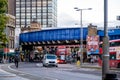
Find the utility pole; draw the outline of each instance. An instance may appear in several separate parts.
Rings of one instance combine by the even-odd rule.
[[[102,80],[106,79],[105,78],[105,74],[109,72],[109,40],[107,27],[108,25],[107,26],[108,20],[108,8],[107,10],[108,6],[108,0],[104,0],[104,32],[103,45],[103,54],[102,59],[103,57],[102,68]]]

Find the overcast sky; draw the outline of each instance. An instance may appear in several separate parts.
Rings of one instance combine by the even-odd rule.
[[[88,24],[91,23],[95,25],[98,25],[98,27],[103,27],[103,23],[104,17],[103,19],[104,14],[103,16],[104,12],[103,13],[104,9],[104,0],[58,0],[58,27],[72,27],[79,26],[75,24],[80,24],[80,13],[79,11],[75,11],[74,7],[78,7],[82,9],[83,8],[92,8],[92,10],[84,10],[83,13],[83,20],[82,18],[83,24],[86,28]],[[120,0],[108,0],[108,17],[109,27],[112,27],[120,24],[120,21],[118,21],[116,20],[116,16],[120,15]]]

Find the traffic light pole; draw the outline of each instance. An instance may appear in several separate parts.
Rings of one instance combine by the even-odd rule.
[[[107,13],[108,15],[107,9],[108,7],[107,0],[104,0],[104,32],[103,45],[103,54],[102,59],[103,57],[102,68],[102,80],[106,79],[105,78],[105,74],[109,72],[109,40],[107,26],[108,21],[108,17]]]

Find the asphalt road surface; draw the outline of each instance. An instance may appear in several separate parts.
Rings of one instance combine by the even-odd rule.
[[[15,74],[21,77],[26,78],[30,80],[102,80],[101,70],[96,69],[84,68],[79,68],[74,65],[68,64],[59,64],[57,68],[55,67],[43,67],[42,64],[38,63],[22,63],[20,64],[18,70],[13,64],[10,68],[10,65],[7,69],[7,66],[2,67],[2,69],[14,74]]]

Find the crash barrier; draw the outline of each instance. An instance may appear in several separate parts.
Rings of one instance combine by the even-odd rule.
[[[108,73],[105,75],[105,79],[103,80],[119,80],[117,78],[117,74],[113,73]]]

